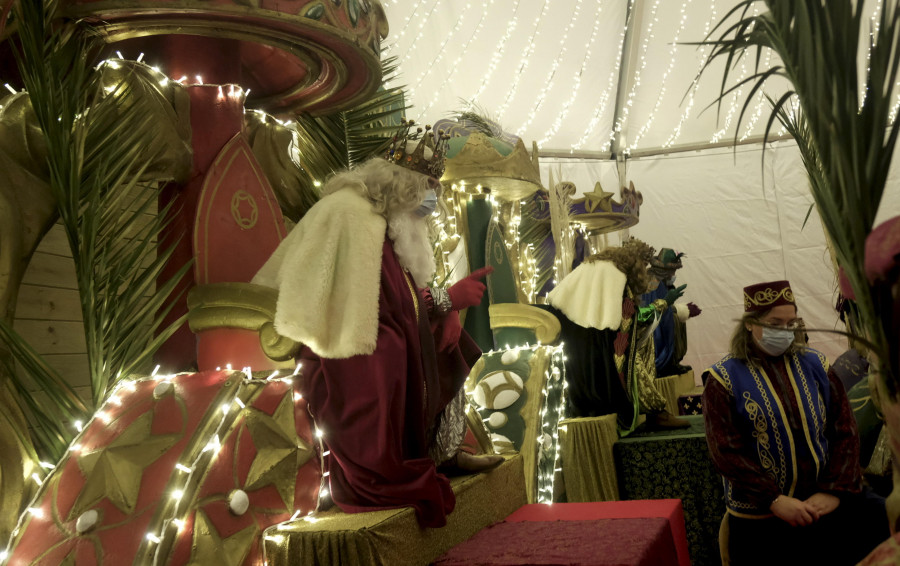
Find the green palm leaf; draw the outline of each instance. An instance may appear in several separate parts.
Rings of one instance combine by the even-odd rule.
[[[110,92],[103,88],[103,69],[92,64],[88,54],[97,52],[89,29],[54,18],[55,2],[21,1],[16,8],[18,41],[17,62],[47,143],[51,186],[75,265],[91,381],[91,402],[85,405],[59,375],[9,327],[0,324],[0,335],[23,371],[21,376],[8,367],[23,407],[34,426],[35,445],[41,455],[55,462],[76,432],[64,423],[84,419],[100,406],[120,378],[146,369],[154,352],[184,320],[162,328],[168,297],[189,267],[185,264],[167,284],[155,284],[174,248],[157,251],[157,238],[165,226],[167,211],[156,212],[156,185],[148,169],[166,149],[155,133],[154,118],[140,111],[132,91],[136,81],[124,80]]]
[[[368,99],[352,109],[325,116],[300,115],[297,119],[295,130],[299,167],[289,194],[278,193],[284,214],[296,222],[300,218],[311,203],[300,195],[318,195],[317,187],[335,172],[348,168],[386,150],[399,125],[400,118],[406,108],[402,86],[379,90]],[[393,58],[382,62],[382,76],[388,76],[396,70]]]
[[[755,51],[754,75],[742,82],[753,86],[742,110],[735,136],[755,93],[764,88],[771,77],[784,77],[791,88],[777,99],[768,97],[772,110],[765,127],[766,140],[777,120],[795,139],[809,177],[810,191],[840,265],[844,268],[856,296],[859,330],[874,347],[884,379],[892,393],[898,391],[898,354],[887,347],[898,339],[890,334],[890,299],[883,290],[870,288],[864,272],[865,239],[872,229],[884,189],[900,126],[891,116],[891,96],[900,63],[900,11],[896,0],[882,2],[879,22],[872,31],[867,70],[858,69],[857,54],[863,40],[865,0],[741,0],[702,43],[713,46],[703,74],[714,60],[725,60],[718,105],[731,90],[729,80],[742,58]],[[768,69],[760,69],[764,49],[771,49],[781,59],[781,64]],[[759,16],[751,14],[762,3]]]

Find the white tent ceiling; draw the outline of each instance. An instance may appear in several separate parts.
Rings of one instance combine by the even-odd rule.
[[[406,85],[411,118],[430,123],[472,103],[502,124],[505,130],[523,138],[528,146],[535,139],[543,155],[570,154],[603,157],[618,134],[624,150],[634,155],[666,148],[714,144],[733,141],[738,114],[750,89],[745,87],[726,97],[717,118],[716,108],[702,111],[716,100],[721,87],[722,65],[715,66],[698,81],[694,81],[711,48],[685,44],[702,40],[738,2],[734,0],[453,0],[382,0],[391,27],[383,55],[398,58],[400,76],[394,83]],[[760,92],[755,95],[738,135],[742,138],[762,135],[768,105]],[[751,59],[742,62],[729,82],[729,87],[754,73]],[[763,68],[775,63],[767,53],[760,62]],[[769,87],[769,94],[778,95],[778,84]],[[868,2],[867,9],[875,11],[879,2]]]
[[[410,118],[431,123],[472,103],[526,143],[537,140],[540,148],[542,177],[547,183],[551,169],[556,179],[573,181],[581,192],[591,191],[596,181],[612,191],[622,182],[633,182],[643,194],[640,223],[629,232],[658,248],[671,247],[688,254],[678,280],[689,285],[684,299],[697,302],[705,312],[688,326],[689,350],[685,362],[699,369],[708,366],[727,352],[730,335],[742,310],[741,287],[754,282],[790,278],[803,315],[815,329],[843,329],[833,309],[837,286],[820,222],[814,213],[804,228],[804,219],[812,200],[798,152],[792,142],[779,142],[767,158],[765,172],[760,167],[762,152],[758,143],[735,152],[715,147],[733,143],[738,115],[749,90],[745,88],[724,99],[718,121],[715,108],[702,112],[719,96],[723,67],[716,67],[694,82],[710,48],[683,44],[700,41],[738,1],[732,0],[382,0],[391,26],[384,56],[397,56],[401,73],[395,84],[407,85]],[[762,93],[754,97],[738,136],[742,139],[760,141],[769,111]],[[900,181],[894,172],[885,193],[878,221],[900,214]],[[814,333],[810,342],[833,359],[847,347],[838,334]],[[729,82],[731,86],[753,73],[752,59],[739,65]],[[612,153],[631,156],[623,169],[610,159]],[[777,97],[784,83],[770,85],[768,94]],[[763,54],[761,68],[777,63]],[[875,12],[881,2],[870,1],[866,9]],[[863,64],[868,51],[861,45],[859,57]]]

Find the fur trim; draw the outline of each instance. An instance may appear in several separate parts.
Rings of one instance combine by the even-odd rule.
[[[278,333],[309,346],[317,355],[327,358],[342,358],[374,353],[377,341],[382,251],[386,229],[386,220],[374,210],[372,204],[353,190],[340,190],[324,197],[310,209],[253,279],[254,283],[276,288],[279,292],[274,323]]]
[[[626,276],[610,261],[602,260],[581,264],[560,282],[547,296],[547,302],[564,313],[571,321],[583,327],[601,329],[618,329],[622,320],[622,305],[626,282]]]
[[[681,322],[686,322],[690,317],[690,310],[687,304],[679,303],[674,303],[675,314]]]

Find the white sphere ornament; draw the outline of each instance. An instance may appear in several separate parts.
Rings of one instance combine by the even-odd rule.
[[[228,504],[230,511],[234,514],[239,516],[244,514],[249,509],[249,498],[246,492],[242,490],[233,490],[228,497]]]
[[[518,361],[520,356],[520,353],[518,349],[512,349],[504,352],[501,356],[501,363],[504,365],[511,365]]]
[[[99,514],[97,510],[90,510],[86,511],[79,516],[76,522],[76,530],[79,534],[83,534],[93,528],[99,522]]]
[[[154,399],[159,399],[168,394],[169,392],[174,390],[174,386],[171,382],[167,381],[163,381],[158,384],[154,387],[153,394]]]
[[[488,423],[490,427],[495,429],[500,428],[506,425],[508,421],[508,417],[505,413],[497,411],[491,414],[488,419]]]
[[[542,440],[541,444],[544,451],[551,449],[553,440],[551,435],[544,433],[542,436]]]
[[[512,371],[504,370],[490,373],[477,383],[472,393],[473,399],[479,407],[497,410],[505,409],[517,401],[522,394],[524,387],[522,378]]]

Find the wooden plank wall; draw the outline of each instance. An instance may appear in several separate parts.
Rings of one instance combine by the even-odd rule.
[[[81,307],[77,287],[75,267],[63,226],[58,222],[47,234],[38,246],[24,275],[17,302],[14,327],[45,360],[65,378],[86,402],[91,403],[90,379]],[[135,204],[144,191],[156,189],[135,188],[133,198],[128,198],[128,210],[135,210]],[[140,228],[153,218],[154,214],[142,214],[142,219],[135,223],[134,229]],[[143,261],[145,266],[154,260],[152,254]],[[130,230],[126,237],[132,235],[135,230]]]
[[[81,310],[77,288],[74,263],[62,224],[57,224],[48,233],[39,245],[24,275],[17,302],[14,327],[40,355],[71,384],[85,401],[90,402],[90,382]]]

